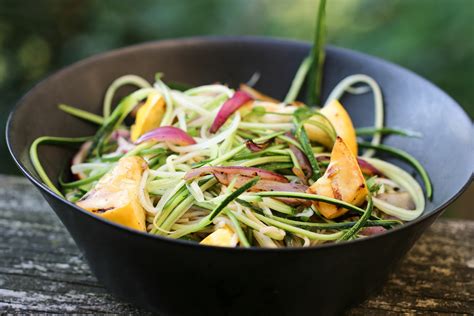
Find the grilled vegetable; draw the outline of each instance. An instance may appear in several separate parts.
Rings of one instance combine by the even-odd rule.
[[[78,206],[106,219],[125,226],[145,232],[145,212],[139,201],[138,195],[138,191],[141,178],[144,171],[147,167],[146,162],[141,158],[137,156],[125,157],[119,160],[118,164],[107,174],[103,177],[100,180],[92,190],[76,203]]]
[[[144,105],[140,107],[138,111],[137,111],[135,123],[131,128],[131,140],[136,141],[140,136],[149,131],[160,126],[161,121],[164,114],[166,105],[163,97],[159,93],[155,92],[150,94],[147,99]]]
[[[216,116],[209,130],[212,133],[216,133],[220,128],[227,120],[231,115],[248,102],[252,100],[251,96],[250,96],[245,92],[241,91],[237,91],[232,97],[224,103],[219,111]]]
[[[240,90],[244,91],[246,93],[250,96],[255,100],[258,100],[273,103],[279,103],[281,102],[277,100],[267,95],[266,95],[255,89],[246,84],[241,84],[240,86]]]
[[[163,126],[154,129],[143,135],[136,141],[137,144],[142,143],[148,141],[163,142],[167,142],[178,145],[183,146],[189,145],[196,144],[196,142],[192,137],[182,130],[176,127],[170,126]]]
[[[337,137],[336,142],[332,150],[330,163],[324,175],[319,179],[308,189],[308,193],[311,193],[341,200],[357,206],[363,203],[368,192],[367,186],[359,166],[355,157],[352,153],[341,137]],[[328,219],[332,219],[340,216],[347,212],[347,209],[330,204],[321,202],[313,202],[315,207],[319,210],[322,215]]]
[[[216,230],[201,241],[200,243],[206,245],[226,247],[234,247],[237,245],[238,239],[234,237],[234,232],[226,225],[222,228],[220,228]]]
[[[323,107],[320,111],[331,123],[336,131],[337,135],[342,138],[351,151],[354,156],[357,156],[358,147],[357,146],[356,133],[353,124],[349,115],[342,105],[336,100],[334,100],[327,105]],[[317,141],[330,149],[334,144],[328,134],[316,126],[309,123],[305,124],[305,129],[311,141]],[[319,116],[313,116],[310,120],[315,120],[321,123],[324,123],[323,119]]]

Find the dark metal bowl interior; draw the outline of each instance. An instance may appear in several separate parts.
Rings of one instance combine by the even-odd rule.
[[[96,56],[70,66],[39,83],[21,100],[12,113],[7,126],[7,142],[12,155],[25,175],[37,186],[66,226],[88,260],[94,273],[113,293],[157,311],[168,313],[229,313],[271,311],[284,314],[313,312],[336,313],[346,306],[359,301],[382,284],[388,273],[412,245],[422,232],[463,189],[471,179],[473,167],[471,121],[456,102],[432,84],[407,70],[376,58],[344,49],[328,47],[324,80],[324,97],[345,76],[362,73],[373,77],[381,86],[385,102],[387,126],[405,128],[421,132],[424,138],[410,139],[394,136],[386,137],[384,143],[406,150],[417,158],[426,167],[434,186],[434,199],[428,202],[423,217],[400,229],[361,241],[309,249],[275,251],[209,248],[149,236],[122,228],[91,215],[58,198],[38,179],[28,158],[28,149],[32,141],[39,136],[82,136],[94,134],[95,127],[65,114],[57,109],[57,104],[66,103],[99,114],[105,90],[116,77],[130,73],[141,75],[151,81],[156,72],[164,72],[167,80],[184,82],[194,85],[223,82],[235,87],[246,81],[256,72],[262,74],[256,88],[276,98],[283,98],[300,62],[308,52],[309,44],[299,42],[257,38],[197,38],[148,43]],[[373,102],[371,93],[359,96],[346,96],[342,100],[357,126],[371,126],[373,119]],[[74,150],[49,146],[40,149],[40,158],[50,178],[55,180],[69,162]],[[322,301],[315,306],[312,300],[318,296]],[[123,88],[118,97],[131,91]],[[179,274],[184,270],[190,274],[186,277]],[[409,166],[395,162],[409,170]],[[182,282],[181,291],[176,282]]]

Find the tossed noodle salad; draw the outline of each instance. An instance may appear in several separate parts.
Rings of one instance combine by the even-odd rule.
[[[392,154],[411,163],[424,179],[427,196],[431,196],[431,186],[425,170],[412,156],[400,150],[380,144],[380,136],[386,132],[416,137],[415,133],[383,127],[383,107],[380,89],[375,81],[364,75],[349,76],[336,86],[321,109],[313,109],[300,102],[287,99],[285,103],[269,97],[244,84],[236,91],[222,84],[203,85],[182,91],[168,87],[158,75],[153,86],[139,76],[127,75],[116,80],[106,93],[103,117],[65,105],[59,107],[66,112],[100,126],[95,136],[79,139],[44,137],[37,139],[31,148],[32,160],[42,178],[52,189],[80,207],[113,222],[141,231],[176,239],[189,239],[207,245],[237,247],[298,247],[358,238],[379,233],[416,218],[424,211],[425,203],[422,188],[409,173],[386,161],[372,157],[376,150]],[[72,160],[70,171],[78,179],[67,183],[60,180],[61,190],[56,189],[42,169],[37,156],[37,146],[43,142],[81,142],[79,150]],[[375,98],[375,127],[355,130],[350,117],[338,100],[344,92],[367,93],[370,86]],[[137,85],[139,89],[126,97],[111,112],[111,101],[116,89],[125,84]],[[357,135],[374,135],[371,142],[358,142]],[[129,126],[124,122],[128,116],[134,122]],[[357,155],[362,148],[366,150],[362,156]]]
[[[231,247],[302,247],[354,239],[380,233],[421,216],[425,207],[425,197],[421,187],[411,175],[397,166],[373,156],[378,152],[392,155],[411,164],[421,177],[428,199],[433,195],[428,174],[416,159],[404,151],[381,144],[382,135],[387,134],[418,138],[417,133],[383,126],[384,109],[381,89],[373,79],[363,74],[352,75],[341,81],[332,91],[323,106],[319,108],[324,56],[324,9],[326,1],[321,0],[318,7],[314,45],[309,56],[303,60],[283,101],[277,100],[252,88],[258,76],[234,90],[223,84],[214,84],[188,88],[164,82],[158,73],[153,84],[138,76],[128,75],[116,79],[106,91],[101,116],[67,105],[59,105],[60,109],[71,115],[98,125],[95,136],[81,138],[41,137],[34,141],[30,149],[30,158],[39,176],[54,192],[97,216],[136,230],[175,239],[186,239],[207,245]],[[37,150],[41,143],[81,145],[69,169],[76,180],[68,183],[59,178],[60,189],[56,188],[41,166]],[[355,129],[349,115],[338,100],[345,93],[360,94],[372,91],[374,97],[375,119],[374,126]],[[123,99],[111,110],[114,93],[123,85],[134,85],[138,89]],[[295,100],[305,82],[307,86],[307,105]],[[371,137],[371,142],[359,141],[357,136]]]

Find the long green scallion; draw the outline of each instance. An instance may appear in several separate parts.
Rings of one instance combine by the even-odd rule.
[[[102,116],[71,106],[64,104],[60,104],[59,103],[58,108],[64,112],[69,114],[75,117],[91,122],[95,124],[100,125],[104,124],[104,119]]]
[[[364,225],[370,217],[372,213],[373,208],[373,204],[371,196],[370,197],[370,193],[367,197],[368,202],[365,213],[361,216],[357,222],[338,239],[338,241],[342,241],[349,240],[354,237],[357,233]]]
[[[321,175],[321,174],[318,162],[315,157],[312,149],[311,144],[303,125],[301,121],[294,115],[294,120],[296,128],[295,129],[295,136],[299,141],[304,152],[309,162],[313,172],[312,171],[311,180],[317,180]]]
[[[326,0],[320,0],[318,7],[315,25],[314,40],[311,55],[311,68],[309,72],[308,82],[307,101],[308,105],[312,106],[321,104],[321,94],[323,71],[325,55],[324,45],[325,43],[325,12]]]

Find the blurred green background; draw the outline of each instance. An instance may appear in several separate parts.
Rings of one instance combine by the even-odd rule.
[[[35,83],[54,70],[96,53],[141,42],[167,38],[200,35],[258,35],[284,37],[311,41],[316,0],[91,0],[0,0],[0,126],[4,126],[9,111],[18,98]],[[332,44],[357,50],[381,57],[404,66],[429,79],[446,91],[463,106],[472,118],[474,113],[474,0],[329,0],[327,9],[328,41]],[[0,139],[0,173],[17,173],[16,169],[7,153],[3,135]],[[472,217],[466,205],[458,204],[463,217]],[[472,188],[466,195],[474,195]],[[474,204],[465,199],[465,203]]]

